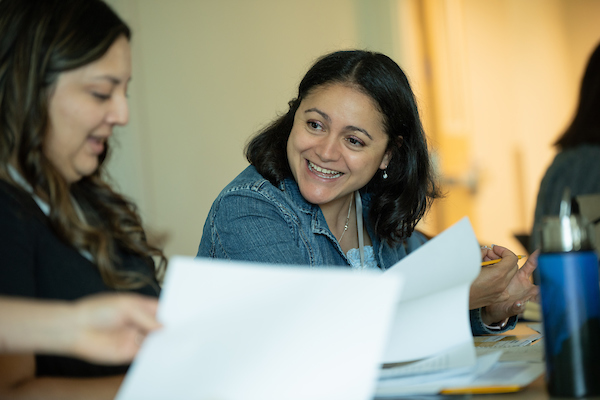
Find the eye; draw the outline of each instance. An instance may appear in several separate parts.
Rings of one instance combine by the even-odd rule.
[[[312,130],[322,130],[323,128],[321,124],[319,122],[310,120],[308,121],[307,122],[307,126]]]
[[[98,92],[92,92],[92,95],[99,100],[104,101],[105,101],[111,98],[110,94],[106,94]]]
[[[346,141],[351,144],[351,145],[360,147],[364,146],[364,142],[359,139],[355,137],[351,136],[351,137],[346,138]]]

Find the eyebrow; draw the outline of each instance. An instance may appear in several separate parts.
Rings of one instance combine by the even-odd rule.
[[[331,119],[329,115],[322,111],[317,108],[312,108],[305,110],[305,113],[314,112],[318,113],[320,115],[329,123],[331,123]],[[372,136],[364,129],[351,125],[345,127],[345,129],[349,130],[358,131],[363,133],[371,140],[373,140]]]
[[[110,75],[101,75],[91,78],[94,80],[107,80],[111,82],[111,83],[115,85],[119,85],[122,82],[121,79],[115,77]],[[129,78],[127,82],[131,82],[131,78]]]

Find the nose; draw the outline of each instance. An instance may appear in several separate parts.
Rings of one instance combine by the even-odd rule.
[[[328,135],[322,138],[317,145],[315,151],[318,157],[323,161],[337,161],[340,156],[340,145],[338,137],[335,135]]]
[[[128,102],[125,94],[121,95],[114,95],[111,103],[111,107],[108,114],[107,119],[110,124],[119,125],[126,125],[129,120],[129,111]]]

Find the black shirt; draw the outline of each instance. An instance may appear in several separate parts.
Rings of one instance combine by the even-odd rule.
[[[0,294],[10,296],[20,296],[41,299],[74,300],[89,295],[102,292],[116,292],[105,284],[97,267],[80,253],[77,249],[62,241],[50,226],[49,220],[35,202],[29,193],[0,179]],[[36,376],[88,377],[112,375],[125,373],[128,366],[101,366],[66,357],[37,355],[36,360]],[[119,256],[122,260],[122,269],[137,271],[153,276],[147,261],[138,256],[120,251]],[[153,287],[147,286],[135,291],[144,295],[158,296],[157,290]]]

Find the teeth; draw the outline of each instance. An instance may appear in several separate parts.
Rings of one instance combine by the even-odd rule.
[[[336,178],[344,174],[342,172],[326,169],[318,166],[309,161],[308,160],[308,165],[310,170],[318,172],[323,175],[321,176],[328,178]],[[325,175],[332,175],[330,176],[323,176]]]

